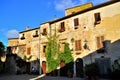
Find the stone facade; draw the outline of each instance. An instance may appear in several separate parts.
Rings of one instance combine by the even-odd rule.
[[[119,47],[120,41],[119,43],[120,33],[120,1],[114,0],[116,1],[111,1],[95,6],[85,9],[81,11],[75,11],[77,12],[73,14],[69,14],[69,12],[65,13],[70,15],[51,21],[46,22],[41,24],[39,28],[32,29],[20,32],[19,40],[18,38],[15,42],[17,41],[19,42],[18,47],[25,47],[20,51],[24,51],[23,52],[19,52],[19,49],[17,54],[21,56],[23,59],[24,55],[25,55],[29,57],[29,55],[34,55],[35,57],[36,58],[31,58],[31,61],[38,58],[40,59],[40,63],[42,67],[42,62],[46,61],[45,54],[46,44],[47,40],[46,35],[49,36],[53,34],[55,30],[59,36],[59,42],[65,42],[69,43],[73,54],[71,55],[74,57],[74,61],[75,61],[79,58],[83,59],[83,63],[84,65],[97,61],[102,58],[109,58],[110,64],[108,65],[112,66],[111,65],[114,61],[116,59],[120,58],[120,53],[119,55],[120,49],[119,51],[120,45]],[[7,46],[13,46],[12,43],[14,43],[14,39],[9,39],[9,45]],[[32,37],[38,33],[37,35],[39,35],[36,37]],[[106,69],[109,68],[109,67],[106,67]]]

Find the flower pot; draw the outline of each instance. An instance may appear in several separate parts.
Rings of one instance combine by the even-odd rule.
[[[73,77],[73,74],[68,74],[68,77],[71,78]]]

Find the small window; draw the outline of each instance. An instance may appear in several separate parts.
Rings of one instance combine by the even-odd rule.
[[[75,43],[75,50],[77,51],[82,50],[81,45],[81,40],[76,40]]]
[[[43,35],[47,35],[47,31],[45,27],[43,30],[42,36]]]
[[[101,20],[101,18],[100,13],[96,13],[94,14],[95,20],[95,24],[99,24]]]
[[[21,40],[25,39],[24,34],[22,34]]]
[[[74,20],[74,28],[77,29],[79,24],[79,19],[77,18],[75,19]]]
[[[27,54],[30,55],[31,53],[31,48],[29,48],[31,47],[27,48]]]
[[[38,31],[36,29],[35,34],[36,35],[38,35]]]
[[[34,37],[38,37],[38,31],[36,30],[34,35],[32,36]]]
[[[64,32],[65,30],[65,23],[63,22],[61,22],[60,28],[59,32]]]
[[[103,46],[104,36],[100,36],[96,38],[97,40],[97,48],[102,48]]]
[[[65,44],[63,42],[60,46],[60,51],[64,52],[64,48]]]
[[[43,51],[45,54],[46,48],[46,46],[43,46]]]

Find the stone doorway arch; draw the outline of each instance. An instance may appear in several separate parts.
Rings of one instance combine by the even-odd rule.
[[[77,58],[75,62],[76,64],[76,77],[83,77],[84,74],[83,69],[83,59],[81,58]]]

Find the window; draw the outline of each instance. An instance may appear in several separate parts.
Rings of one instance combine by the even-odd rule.
[[[78,51],[82,49],[81,46],[81,40],[76,40],[75,43],[75,50]]]
[[[77,29],[79,24],[79,19],[77,18],[75,19],[74,20],[74,28]]]
[[[38,31],[36,30],[34,35],[32,36],[34,37],[38,37]]]
[[[25,39],[24,34],[22,34],[21,40]]]
[[[27,54],[30,55],[31,53],[31,48],[29,48],[31,47],[27,48]]]
[[[60,47],[60,51],[64,52],[64,45],[66,44],[62,43]]]
[[[46,48],[46,46],[43,46],[43,51],[45,54]]]
[[[97,40],[97,48],[102,48],[103,46],[104,36],[101,36],[96,38]]]
[[[45,27],[43,30],[42,36],[43,35],[47,35],[47,31]]]
[[[64,32],[65,30],[65,23],[63,22],[61,22],[60,28],[59,32]]]
[[[101,18],[100,13],[96,13],[94,14],[95,20],[95,24],[99,24],[101,20]]]

